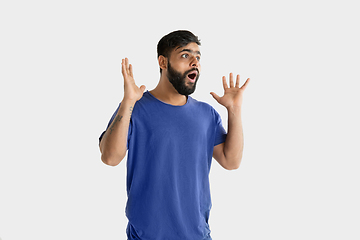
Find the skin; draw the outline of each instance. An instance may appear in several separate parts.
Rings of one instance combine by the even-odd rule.
[[[213,155],[214,159],[218,161],[221,166],[228,170],[237,169],[240,165],[242,157],[244,143],[241,116],[241,108],[243,100],[243,94],[251,79],[247,79],[244,84],[240,87],[240,76],[236,75],[236,80],[234,83],[234,76],[230,72],[228,85],[225,75],[222,79],[224,91],[224,95],[220,97],[214,92],[210,93],[216,101],[227,109],[228,113],[228,134],[225,142],[214,147]],[[100,143],[101,158],[104,163],[111,166],[115,166],[119,164],[125,156],[127,150],[126,146],[127,142],[128,129],[132,111],[135,104],[142,96],[145,89],[144,85],[138,87],[135,83],[133,76],[133,69],[127,58],[122,60],[122,73],[124,80],[124,96],[118,112],[113,122]],[[169,58],[163,56],[159,56],[158,60],[162,73],[158,85],[150,92],[153,96],[162,101],[172,105],[180,106],[185,104],[187,100],[186,96],[179,94],[169,81],[167,77],[167,71],[168,61],[170,61],[172,67],[177,71],[183,73],[193,68],[197,68],[201,73],[201,67],[200,60],[201,56],[199,46],[195,43],[190,43],[184,47],[176,48],[172,51]],[[187,79],[185,84],[191,85],[191,81]]]
[[[175,49],[172,52],[169,58],[163,56],[159,56],[158,62],[162,72],[159,83],[155,89],[149,92],[154,96],[160,100],[169,104],[174,105],[183,105],[187,102],[187,97],[183,95],[179,94],[169,81],[167,77],[167,73],[168,61],[170,61],[172,67],[178,71],[182,73],[187,71],[195,67],[201,72],[201,68],[200,61],[201,55],[197,52],[200,52],[199,46],[195,43],[190,43],[184,47]],[[190,81],[185,84],[189,85]],[[186,49],[191,51],[185,51]]]
[[[244,142],[242,125],[241,116],[241,109],[243,98],[243,94],[246,88],[249,83],[250,79],[248,78],[244,84],[240,88],[240,77],[238,74],[236,78],[236,82],[234,85],[233,75],[234,74],[230,73],[229,78],[229,86],[224,75],[222,79],[223,81],[224,95],[220,97],[212,91],[211,94],[219,104],[223,105],[227,109],[228,113],[228,132],[227,137],[225,143],[218,145],[214,147],[213,156],[219,163],[223,168],[230,170],[239,168],[241,162],[243,151]]]

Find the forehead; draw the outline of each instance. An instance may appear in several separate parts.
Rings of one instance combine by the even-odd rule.
[[[176,53],[180,53],[185,51],[193,53],[193,54],[197,54],[201,55],[200,51],[200,47],[194,42],[192,42],[188,44],[187,45],[182,47],[178,47],[173,50]]]

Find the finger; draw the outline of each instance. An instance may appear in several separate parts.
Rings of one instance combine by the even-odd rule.
[[[128,58],[125,58],[125,65],[127,73],[129,74],[128,70],[129,68],[129,62]]]
[[[222,78],[223,84],[223,88],[226,89],[228,88],[227,81],[226,83],[226,78],[224,75]]]
[[[230,88],[234,87],[233,74],[234,73],[230,73],[229,76],[229,80]]]
[[[239,88],[240,86],[240,75],[237,75],[236,82],[236,86],[234,87]]]
[[[132,78],[133,76],[133,69],[131,64],[129,64],[129,74]]]
[[[242,85],[241,89],[245,90],[248,85],[250,81],[250,79],[249,77],[243,85]]]
[[[141,85],[140,88],[141,91],[144,92],[146,88],[146,86],[145,85]]]
[[[122,59],[121,68],[122,66],[122,73],[125,78],[127,76],[127,72],[125,66],[125,61],[126,60]]]
[[[210,93],[217,102],[219,102],[220,98],[216,93],[212,92],[210,92]]]

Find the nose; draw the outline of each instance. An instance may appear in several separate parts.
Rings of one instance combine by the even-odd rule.
[[[193,57],[192,61],[191,62],[191,67],[197,67],[198,68],[200,64],[200,63],[196,57]]]

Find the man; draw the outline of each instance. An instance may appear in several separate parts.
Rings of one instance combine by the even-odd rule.
[[[156,88],[151,91],[145,91],[145,85],[138,87],[134,82],[132,67],[127,58],[122,60],[122,73],[124,80],[124,98],[112,117],[105,132],[100,137],[100,144],[101,158],[104,163],[113,166],[119,164],[125,156],[128,149],[127,172],[127,189],[128,199],[126,209],[126,215],[129,221],[127,228],[127,235],[129,240],[137,239],[146,240],[150,239],[163,240],[207,240],[211,239],[208,221],[211,204],[209,181],[209,172],[213,156],[223,168],[230,170],[239,168],[243,150],[243,135],[241,119],[241,109],[243,93],[248,84],[249,78],[240,88],[240,76],[236,76],[236,84],[231,73],[228,86],[225,76],[223,79],[224,95],[220,97],[211,91],[213,97],[228,110],[228,134],[223,128],[219,114],[209,105],[198,101],[189,96],[195,89],[201,72],[200,59],[200,42],[197,37],[188,31],[175,31],[163,37],[158,44],[158,61],[161,73],[160,80]]]

